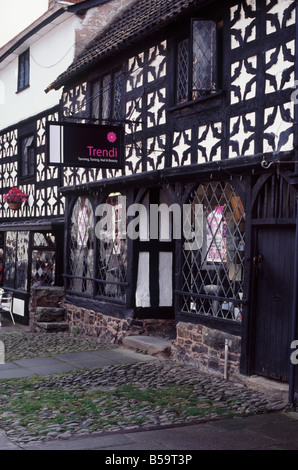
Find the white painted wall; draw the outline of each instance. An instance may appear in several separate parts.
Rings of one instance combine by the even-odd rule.
[[[58,104],[61,96],[61,90],[47,93],[44,91],[48,86],[52,82],[70,65],[74,57],[75,28],[76,22],[76,16],[67,14],[64,22],[57,25],[47,33],[45,29],[40,30],[39,36],[30,46],[30,87],[18,93],[17,92],[18,62],[18,56],[14,57],[13,61],[0,70],[0,130],[35,115]],[[29,47],[27,42],[18,53],[25,51]],[[49,29],[49,25],[45,28]]]

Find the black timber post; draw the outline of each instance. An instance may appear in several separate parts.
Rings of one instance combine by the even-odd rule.
[[[294,265],[294,275],[293,294],[292,311],[291,334],[291,343],[296,340],[297,330],[298,295],[298,128],[297,130],[298,122],[298,109],[297,90],[295,89],[293,96],[295,97],[294,106],[294,153],[295,167],[294,172],[291,176],[291,183],[296,191],[296,224],[295,247],[294,256],[295,254]],[[289,389],[289,393],[288,402],[290,406],[294,406],[295,402],[295,392],[296,366],[290,360]],[[296,35],[295,48],[296,52],[295,59],[295,84],[297,88],[298,72],[298,62],[297,58],[298,38],[298,25],[296,20]],[[298,2],[296,1],[295,9],[296,11],[296,19],[298,12]]]

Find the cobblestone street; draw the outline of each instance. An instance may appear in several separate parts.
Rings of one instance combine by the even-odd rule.
[[[0,426],[12,442],[23,443],[90,435],[95,432],[111,432],[125,430],[137,430],[196,423],[231,416],[247,416],[255,414],[266,413],[284,409],[285,405],[282,401],[248,389],[241,384],[226,381],[221,378],[200,373],[197,369],[165,359],[157,359],[148,361],[126,364],[117,364],[106,367],[87,370],[77,370],[63,374],[48,375],[39,380],[35,376],[30,387],[28,378],[26,383],[11,381],[0,381],[1,392],[0,397],[1,420]],[[61,353],[104,349],[108,351],[107,347],[94,341],[66,333],[50,334],[36,334],[26,332],[11,334],[0,334],[0,339],[5,343],[7,360],[12,361],[21,358],[43,357]],[[58,405],[54,408],[40,405],[35,407],[34,422],[25,425],[15,411],[6,406],[22,397],[23,401],[30,399],[38,403],[45,392],[61,390],[74,400],[86,393],[93,394],[91,399],[94,412],[87,411],[78,417],[71,406],[61,411]],[[186,397],[173,399],[171,403],[153,406],[149,399],[150,393],[161,393],[170,388],[185,389]],[[118,392],[124,388],[144,392],[143,398],[130,398]],[[187,403],[196,403],[193,414],[184,410]],[[101,392],[103,396],[93,396],[97,392]],[[63,416],[63,422],[58,420],[59,416]]]

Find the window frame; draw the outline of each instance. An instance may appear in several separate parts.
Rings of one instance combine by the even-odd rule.
[[[222,69],[221,57],[222,51],[222,21],[218,21],[210,18],[197,18],[193,17],[188,23],[188,30],[176,40],[175,51],[175,82],[173,102],[174,107],[197,102],[204,99],[207,99],[221,92],[222,80],[221,81]],[[195,98],[193,97],[194,93],[193,82],[193,55],[194,51],[193,42],[194,38],[193,29],[194,22],[209,22],[214,24],[215,32],[215,53],[214,64],[215,68],[214,79],[214,89],[205,90],[205,93]],[[188,56],[186,69],[187,71],[186,83],[187,91],[186,89],[185,99],[178,99],[179,88],[179,45],[188,40],[187,51]]]
[[[241,197],[237,190],[235,185],[226,180],[217,180],[211,182],[203,181],[197,185],[189,195],[188,202],[194,207],[201,205],[203,226],[202,239],[198,239],[199,246],[194,246],[194,250],[183,246],[182,251],[182,264],[180,285],[181,290],[176,292],[180,297],[181,303],[180,314],[199,323],[205,323],[211,321],[214,325],[219,322],[223,325],[241,325],[243,308],[247,301],[243,296],[244,291],[247,260],[245,256],[246,231],[245,210]],[[192,231],[195,224],[196,212],[194,208],[188,215],[189,220],[187,224]],[[200,224],[196,229],[200,230]]]
[[[22,180],[32,179],[35,175],[36,169],[36,137],[35,132],[30,132],[23,135],[19,135],[19,178]],[[28,154],[26,165],[27,169],[27,173],[24,172],[24,154],[23,152],[24,148],[23,144],[25,139],[33,138],[29,146],[28,144],[28,150],[33,152],[33,157]]]
[[[29,292],[30,281],[29,276],[30,278],[30,237],[31,235],[29,230],[9,230],[5,232],[4,255],[3,284],[3,285],[9,289],[18,290],[24,292]],[[20,254],[27,254],[26,260],[25,258],[19,258],[20,251],[18,251],[20,237],[22,240],[22,235],[24,242],[27,235],[27,251],[21,250],[24,252]],[[15,246],[11,245],[15,249],[11,251],[12,254],[11,259],[8,254],[8,249],[9,243],[7,239],[9,234],[13,234]],[[9,269],[13,269],[13,275],[9,275]],[[22,262],[24,265],[24,269],[22,269]],[[20,284],[23,280],[23,285]],[[26,246],[25,244],[22,246]]]
[[[106,214],[108,218],[111,216],[110,223],[106,229],[112,228],[113,232],[113,237],[108,240],[104,238],[101,240],[96,232],[96,227],[99,221],[98,217],[95,213],[94,204],[94,200],[88,196],[80,195],[73,200],[68,217],[69,224],[68,231],[67,253],[68,258],[66,272],[64,276],[66,279],[66,294],[73,294],[78,297],[116,304],[126,306],[127,270],[127,244],[126,240],[120,240],[121,236],[121,219],[118,219],[121,204],[118,200],[118,196],[107,195],[104,205],[109,205],[113,209]],[[86,242],[79,246],[78,242],[78,238],[80,226],[78,215],[80,205],[84,197],[84,207],[93,208],[88,215],[88,233],[87,238],[80,236],[79,239]],[[85,259],[84,271],[81,269],[83,265],[79,261],[83,256]],[[120,275],[118,280],[114,280],[114,271]],[[125,270],[120,272],[121,260],[123,261],[123,266]],[[106,277],[107,272],[106,269],[110,269],[108,279]],[[113,264],[117,257],[119,264]],[[105,265],[106,255],[109,262]],[[105,218],[105,212],[102,216]],[[112,201],[114,196],[115,202]],[[92,225],[89,224],[91,220]]]
[[[103,74],[99,77],[91,82],[91,100],[90,113],[91,119],[102,122],[120,122],[123,118],[123,111],[122,107],[123,95],[122,68],[117,68]],[[118,89],[117,85],[120,81],[120,85],[119,110],[117,114],[116,110],[116,98]],[[108,111],[107,114],[104,105],[104,97],[107,96],[107,103]],[[106,79],[108,80],[108,84],[104,84]]]
[[[18,60],[18,77],[17,88],[17,92],[20,92],[26,89],[30,86],[30,50],[29,48],[21,54],[19,55]]]

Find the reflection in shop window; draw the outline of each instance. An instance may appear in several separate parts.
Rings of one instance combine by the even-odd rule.
[[[33,235],[32,264],[31,273],[32,271],[31,279],[31,283],[32,287],[43,286],[51,286],[55,285],[56,259],[56,240],[55,236],[50,232],[35,232]]]
[[[116,299],[124,302],[126,298],[127,264],[127,244],[125,236],[121,231],[126,225],[126,211],[121,202],[121,196],[118,192],[109,195],[106,202],[111,209],[108,214],[112,219],[107,222],[109,227],[111,227],[111,233],[104,239],[98,239],[98,286],[97,295]]]
[[[72,212],[70,232],[70,248],[69,271],[70,276],[69,281],[69,289],[81,293],[93,294],[94,286],[94,235],[95,231],[94,224],[94,218],[93,209],[90,201],[87,197],[83,196],[78,198],[77,202],[75,204]]]
[[[10,231],[6,233],[5,254],[4,284],[7,288],[8,287],[26,291],[28,287],[28,260],[29,238],[29,231],[24,231],[14,232]]]
[[[242,203],[237,193],[229,183],[221,182],[201,184],[191,196],[189,202],[194,209],[190,216],[192,220],[189,221],[190,226],[194,226],[195,205],[199,205],[203,211],[203,240],[201,246],[197,250],[183,251],[183,304],[182,311],[189,313],[195,313],[237,321],[241,321],[242,315],[243,281],[245,229],[245,216]]]

